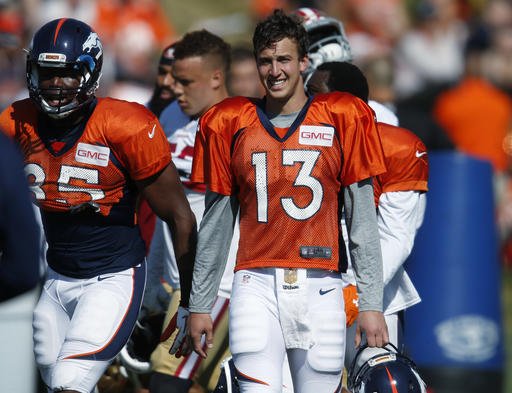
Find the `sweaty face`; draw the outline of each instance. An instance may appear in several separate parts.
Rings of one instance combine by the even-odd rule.
[[[309,80],[307,84],[307,90],[310,95],[314,95],[320,93],[326,93],[330,91],[327,84],[330,75],[329,71],[315,70]]]
[[[81,77],[78,71],[70,68],[44,67],[38,67],[39,83],[39,87],[41,90],[41,94],[47,103],[51,106],[55,107],[67,105],[75,99],[77,94],[77,90],[80,86]]]
[[[213,70],[207,63],[207,59],[198,56],[181,59],[176,59],[173,65],[172,75],[174,79],[172,89],[178,103],[183,112],[189,116],[200,116],[211,106],[217,101],[214,97],[214,83],[212,79]]]
[[[271,47],[263,49],[257,56],[257,63],[260,80],[266,90],[267,98],[273,99],[279,101],[289,100],[304,93],[302,82],[301,73],[306,70],[307,62],[307,58],[299,59],[297,44],[289,38],[284,38]]]

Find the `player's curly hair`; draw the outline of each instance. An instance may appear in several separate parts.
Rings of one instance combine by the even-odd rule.
[[[308,35],[299,17],[295,15],[288,15],[281,9],[275,9],[273,13],[265,19],[257,24],[253,37],[253,44],[255,57],[263,50],[272,46],[279,41],[285,38],[289,38],[297,43],[299,58],[304,58],[307,54],[309,46],[309,42]]]
[[[200,56],[210,56],[214,61],[218,62],[218,66],[222,67],[223,70],[226,74],[229,70],[231,59],[231,46],[220,37],[204,29],[186,33],[182,39],[177,42],[174,47],[174,60],[180,60],[191,57]]]

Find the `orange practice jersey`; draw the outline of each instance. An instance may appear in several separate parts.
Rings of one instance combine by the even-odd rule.
[[[144,256],[144,247],[136,222],[135,210],[137,191],[134,181],[142,180],[156,174],[167,166],[171,159],[170,147],[157,119],[152,113],[141,105],[108,98],[98,100],[89,118],[65,135],[55,138],[55,130],[48,130],[48,125],[40,119],[37,109],[30,99],[15,102],[0,115],[0,127],[20,145],[25,159],[25,171],[37,203],[40,207],[48,246],[47,260],[50,266],[59,273],[78,278],[92,277],[99,274],[123,270],[141,262]]]
[[[373,183],[374,189],[375,204],[377,205],[381,194],[386,192],[403,191],[420,191],[424,192],[428,191],[428,160],[426,148],[423,142],[414,134],[408,130],[384,123],[377,123],[384,153],[387,171],[377,176]]]
[[[346,93],[332,93],[311,97],[283,138],[277,133],[257,101],[241,97],[229,98],[216,105],[202,116],[196,140],[192,177],[193,181],[206,183],[211,191],[224,195],[237,195],[240,205],[240,241],[238,250],[236,270],[261,267],[320,268],[330,270],[345,270],[346,260],[340,261],[340,247],[345,247],[339,229],[342,187],[385,172],[384,158],[372,111],[365,103]]]
[[[25,169],[38,204],[43,210],[64,212],[86,203],[93,203],[102,215],[108,216],[112,208],[124,197],[131,180],[141,180],[155,174],[169,164],[171,158],[169,145],[156,118],[141,105],[113,99],[99,99],[95,109],[88,121],[82,134],[72,145],[55,151],[44,142],[37,133],[38,113],[30,98],[15,103],[0,115],[0,127],[20,145],[25,157]]]

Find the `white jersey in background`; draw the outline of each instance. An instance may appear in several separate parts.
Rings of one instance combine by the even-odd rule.
[[[188,200],[199,224],[202,218],[205,207],[205,200],[204,186],[191,184],[190,179],[195,138],[198,120],[194,119],[183,126],[168,134],[168,140],[171,145],[172,159],[179,173]],[[173,250],[171,234],[167,225],[161,220],[157,219],[148,257],[148,282],[146,286],[148,292],[157,287],[158,282],[162,278],[174,289],[180,289],[179,274]],[[225,270],[221,282],[218,295],[225,298],[230,298],[239,234],[238,221],[237,221]],[[151,300],[149,297],[143,301],[146,306]]]

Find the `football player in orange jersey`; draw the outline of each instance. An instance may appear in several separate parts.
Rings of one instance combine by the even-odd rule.
[[[253,43],[260,79],[267,93],[263,99],[239,97],[229,98],[214,106],[201,117],[195,145],[192,180],[207,184],[206,209],[201,223],[190,304],[188,345],[204,358],[212,344],[212,324],[210,314],[223,269],[237,211],[240,207],[240,237],[230,307],[229,336],[235,367],[242,392],[280,392],[282,387],[282,363],[287,353],[295,389],[299,393],[336,391],[340,388],[345,348],[345,320],[341,274],[347,263],[339,222],[343,204],[347,210],[351,258],[356,268],[360,301],[359,326],[371,347],[387,344],[388,335],[382,311],[382,263],[371,178],[385,171],[384,158],[372,111],[365,103],[348,94],[336,93],[308,97],[304,90],[302,74],[307,66],[308,37],[300,20],[276,9],[273,14],[256,26]]]
[[[389,334],[390,342],[398,348],[402,348],[404,310],[418,303],[421,299],[403,266],[412,249],[415,236],[422,223],[425,211],[428,176],[428,163],[426,147],[416,135],[406,129],[379,122],[377,126],[381,138],[387,170],[374,179],[374,197],[378,212],[378,223],[383,257],[384,297],[384,312]],[[348,92],[367,102],[369,93],[368,81],[356,65],[346,62],[327,62],[318,66],[307,83],[307,89],[310,94],[324,93],[334,91]],[[347,284],[344,290],[344,294],[347,313],[347,340],[345,366],[350,370],[358,350],[353,344],[357,327],[357,296],[353,271],[350,265],[348,271],[343,277]],[[351,373],[352,378],[363,363],[380,351],[386,354],[387,350],[367,348],[358,356],[357,363]],[[425,387],[420,378],[417,385],[424,391]],[[359,392],[358,386],[351,386],[355,392]],[[397,384],[401,386],[407,381],[401,381]]]
[[[0,127],[19,144],[24,154],[25,168],[36,202],[40,206],[48,247],[46,281],[33,318],[35,358],[43,380],[50,392],[85,393],[93,391],[97,381],[128,339],[137,318],[145,284],[145,249],[136,220],[136,201],[139,194],[144,196],[152,208],[172,229],[175,251],[184,279],[184,287],[189,282],[196,246],[196,222],[182,188],[177,171],[171,161],[170,147],[156,117],[142,105],[109,98],[96,98],[95,93],[101,74],[103,51],[99,37],[86,23],[73,19],[62,18],[48,22],[35,33],[27,55],[27,80],[30,98],[15,102],[0,115]]]

